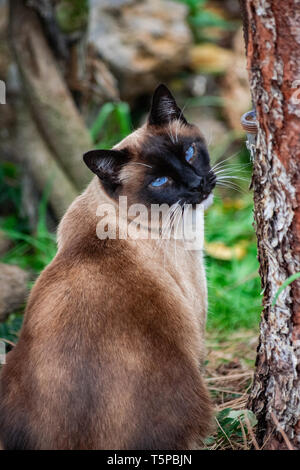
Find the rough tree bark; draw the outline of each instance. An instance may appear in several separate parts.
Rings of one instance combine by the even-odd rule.
[[[266,449],[286,449],[290,442],[294,448],[300,449],[300,280],[295,281],[281,293],[275,306],[271,304],[279,287],[290,275],[300,271],[300,102],[296,88],[300,86],[300,0],[241,0],[244,17],[245,35],[251,91],[257,115],[258,129],[254,166],[253,181],[255,212],[255,222],[258,244],[258,254],[263,295],[263,308],[255,376],[250,398],[249,405],[258,418],[258,442]]]

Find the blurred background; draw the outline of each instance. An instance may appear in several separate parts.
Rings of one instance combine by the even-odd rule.
[[[93,147],[109,148],[145,121],[153,89],[162,81],[169,86],[188,119],[199,126],[207,140],[213,164],[224,161],[224,178],[215,190],[215,202],[206,215],[206,262],[209,290],[208,345],[209,352],[207,365],[210,375],[227,374],[234,369],[249,370],[253,365],[261,302],[253,218],[252,196],[250,191],[251,163],[245,144],[246,137],[240,125],[240,116],[251,108],[239,0],[12,0],[0,0],[0,79],[6,84],[6,104],[0,104],[0,335],[11,347],[17,340],[28,290],[39,273],[51,260],[56,253],[55,234],[57,224],[67,207],[92,177],[82,162],[82,153]],[[249,384],[250,372],[241,392],[230,394],[211,388],[219,406],[231,400],[240,400]]]

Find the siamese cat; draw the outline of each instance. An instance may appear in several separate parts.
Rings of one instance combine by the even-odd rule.
[[[40,275],[30,295],[18,344],[9,354],[1,372],[0,387],[0,441],[3,449],[156,449],[179,450],[199,448],[210,430],[212,418],[212,405],[201,374],[201,367],[204,357],[204,335],[207,305],[207,291],[202,251],[185,250],[182,241],[171,238],[167,241],[148,239],[99,238],[97,234],[99,204],[108,203],[118,210],[119,196],[126,196],[129,204],[140,203],[147,207],[153,204],[175,204],[181,214],[188,203],[195,211],[211,200],[216,177],[211,169],[208,152],[202,135],[197,127],[187,122],[171,93],[163,84],[155,90],[147,123],[110,150],[90,150],[84,156],[84,161],[95,175],[88,187],[72,204],[61,221],[58,231],[58,251],[52,262]]]

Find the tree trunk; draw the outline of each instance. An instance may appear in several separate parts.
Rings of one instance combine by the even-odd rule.
[[[254,382],[250,396],[249,405],[258,418],[258,442],[266,449],[300,448],[300,281],[296,280],[283,291],[273,307],[272,302],[278,289],[289,276],[300,271],[300,111],[297,88],[300,84],[299,64],[300,60],[300,2],[296,0],[242,0],[249,76],[252,95],[257,114],[258,128],[252,185],[254,190],[255,222],[258,244],[258,254],[263,295],[263,308]]]
[[[49,203],[58,221],[62,217],[67,209],[78,195],[77,188],[67,176],[57,162],[51,151],[41,136],[34,121],[31,119],[31,115],[25,105],[21,104],[16,107],[18,116],[16,126],[15,148],[17,157],[17,161],[23,165],[33,179],[40,193],[44,191],[48,183],[50,186]]]
[[[59,70],[53,54],[45,38],[41,23],[36,14],[31,8],[27,7],[23,0],[10,0],[10,26],[11,40],[24,87],[24,92],[32,113],[33,120],[37,123],[41,134],[67,174],[78,189],[82,190],[91,179],[90,172],[82,161],[82,154],[92,147],[91,137],[76,107],[70,92]]]

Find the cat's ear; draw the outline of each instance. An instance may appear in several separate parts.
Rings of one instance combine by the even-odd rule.
[[[98,176],[103,183],[106,189],[111,191],[115,191],[116,187],[120,184],[119,179],[119,173],[123,165],[127,163],[129,159],[126,151],[120,150],[103,150],[97,149],[86,152],[83,156],[83,159],[88,168]]]
[[[164,84],[160,84],[156,89],[153,95],[151,108],[148,120],[149,125],[162,125],[167,124],[173,120],[177,119],[182,121],[183,123],[187,124],[187,122],[183,115],[182,111],[177,105],[175,99],[169,90]]]

